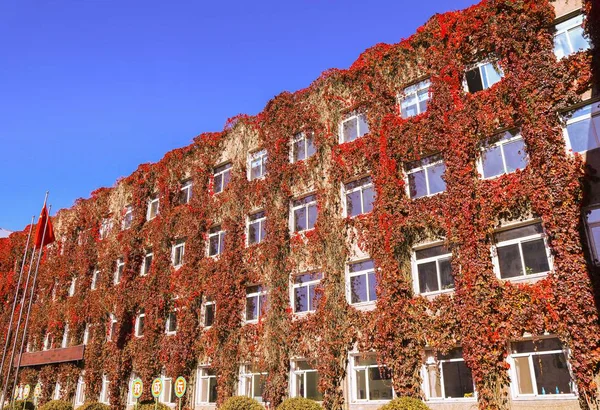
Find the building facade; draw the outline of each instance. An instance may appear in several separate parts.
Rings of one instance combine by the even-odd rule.
[[[170,152],[159,163],[142,165],[131,175],[58,213],[53,222],[58,240],[50,246],[42,266],[20,382],[43,385],[42,401],[61,397],[79,405],[94,399],[120,409],[134,404],[131,382],[139,377],[145,384],[143,400],[150,398],[149,385],[158,376],[165,382],[160,401],[175,406],[173,380],[182,375],[191,383],[183,403],[189,408],[208,410],[232,395],[247,395],[273,407],[290,395],[316,399],[329,409],[377,409],[396,396],[420,397],[433,409],[599,409],[600,326],[598,320],[597,264],[600,259],[600,190],[594,173],[600,163],[600,99],[596,98],[593,46],[598,10],[591,1],[487,0],[466,10],[434,16],[410,38],[393,45],[378,45],[364,52],[349,70],[329,70],[303,91],[276,96],[257,117],[241,116],[230,120],[222,132],[201,134],[190,146]],[[27,235],[24,231],[0,241],[1,287],[6,308],[14,290],[12,270]],[[9,311],[3,309],[1,318],[7,327]]]

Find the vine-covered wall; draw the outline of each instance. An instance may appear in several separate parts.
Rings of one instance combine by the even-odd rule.
[[[599,408],[598,377],[600,358],[600,331],[593,281],[597,271],[586,263],[581,215],[586,193],[586,169],[580,157],[566,152],[559,112],[580,101],[582,94],[592,87],[592,51],[580,52],[558,61],[553,53],[553,6],[546,0],[488,0],[465,10],[434,16],[411,37],[393,45],[379,44],[363,53],[349,70],[329,70],[303,91],[277,95],[257,117],[237,116],[221,132],[201,134],[190,146],[170,152],[157,164],[145,164],[111,188],[100,189],[54,218],[57,240],[41,263],[38,296],[32,313],[30,342],[38,350],[49,331],[58,343],[68,322],[73,345],[80,344],[86,322],[93,325],[83,364],[65,364],[28,368],[21,373],[22,381],[42,381],[47,401],[57,380],[67,396],[73,396],[80,371],[85,369],[86,397],[98,396],[103,373],[110,379],[110,401],[115,409],[124,406],[132,370],[147,384],[165,368],[167,375],[193,377],[198,363],[209,363],[217,371],[219,402],[235,393],[240,362],[256,361],[268,375],[263,399],[276,406],[287,394],[290,357],[306,357],[316,362],[326,409],[340,409],[344,404],[342,385],[350,349],[375,349],[380,362],[391,369],[396,395],[422,397],[420,371],[426,346],[442,352],[461,344],[468,367],[472,370],[480,409],[509,409],[507,343],[524,335],[557,334],[570,350],[570,361],[582,407]],[[541,218],[553,256],[553,271],[544,279],[527,285],[497,280],[490,257],[491,235],[502,220],[523,218],[532,214]],[[414,296],[410,266],[411,248],[422,240],[444,237],[452,253],[454,292],[431,299]],[[520,127],[530,161],[525,169],[491,180],[481,180],[476,165],[482,142],[500,129]],[[378,269],[377,307],[368,313],[354,309],[346,301],[345,266],[358,246],[372,257]],[[446,192],[414,201],[405,194],[404,164],[440,152],[446,164]],[[314,314],[295,319],[290,306],[290,275],[313,267],[323,272],[320,304]],[[377,190],[373,212],[352,219],[343,217],[340,186],[351,178],[371,174]],[[0,291],[3,323],[7,323],[15,282],[14,262],[20,259],[27,230],[0,241]],[[431,99],[426,113],[406,120],[398,116],[397,95],[405,86],[427,76],[431,81]],[[318,194],[318,217],[315,229],[302,236],[289,233],[290,200],[308,191]],[[498,60],[505,77],[490,89],[473,94],[465,93],[462,83],[466,69],[485,59]],[[247,285],[259,283],[269,288],[269,310],[257,325],[242,323]],[[357,110],[366,114],[371,133],[350,143],[338,144],[338,126],[344,115]],[[317,153],[306,161],[289,163],[290,137],[301,131],[313,131]],[[246,247],[245,218],[255,209],[265,209],[268,237],[259,245]],[[246,176],[248,153],[259,148],[268,149],[268,177],[249,182]],[[218,223],[227,231],[225,252],[217,259],[206,257],[208,229]],[[226,160],[233,162],[231,181],[223,193],[213,193],[212,169]],[[216,299],[216,322],[208,330],[201,326],[201,303],[204,296]],[[185,239],[185,263],[179,270],[171,266],[171,246]],[[189,178],[194,182],[191,203],[179,206],[180,183]],[[133,337],[135,314],[144,308],[147,324],[143,338]],[[159,194],[160,214],[152,221],[146,221],[147,198]],[[177,335],[165,335],[165,319],[171,310],[178,309]],[[139,276],[142,259],[149,248],[155,254],[150,275]],[[122,256],[126,265],[120,284],[113,285],[115,261]],[[132,228],[120,230],[126,205],[134,206]],[[118,319],[117,336],[105,341],[110,313]],[[99,229],[103,218],[114,220],[112,233],[100,240]],[[589,26],[594,28],[594,4],[585,2]],[[98,290],[89,289],[95,269],[101,270]],[[73,276],[78,277],[74,297],[66,295]]]

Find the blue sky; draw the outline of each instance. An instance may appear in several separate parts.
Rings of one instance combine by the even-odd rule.
[[[112,186],[119,177],[129,175],[141,163],[158,161],[168,150],[187,145],[201,132],[222,130],[225,120],[239,113],[257,114],[273,96],[287,90],[293,91],[306,87],[327,68],[348,68],[363,50],[380,42],[393,43],[409,36],[433,14],[467,7],[477,0],[381,1],[329,0],[248,2],[244,1],[72,0],[5,0],[0,3],[0,185],[0,227],[15,230],[22,229],[40,209],[45,191],[49,190],[53,211],[71,206],[75,200],[102,186]]]

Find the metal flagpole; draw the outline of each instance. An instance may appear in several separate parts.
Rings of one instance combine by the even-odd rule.
[[[19,373],[23,351],[27,334],[29,318],[33,300],[35,290],[39,267],[41,259],[44,249],[44,243],[48,222],[50,219],[51,204],[47,211],[47,215],[43,229],[40,249],[38,255],[35,272],[33,278],[33,282],[31,288],[29,300],[23,331],[23,335],[21,340],[21,344],[18,358],[17,363],[13,385],[13,391],[15,391]],[[14,402],[14,393],[12,399]]]
[[[29,265],[28,270],[25,286],[21,300],[18,319],[17,324],[15,330],[15,340],[14,338],[6,379],[3,388],[2,398],[6,398],[6,394],[8,386],[10,382],[10,377],[12,370],[14,360],[14,356],[18,340],[19,330],[22,318],[23,308],[25,305],[25,300],[27,291],[29,284],[36,248],[36,243],[34,246]],[[44,208],[47,201],[48,196],[48,192],[46,192],[44,203]],[[12,403],[14,394],[11,391],[11,397],[9,402]]]
[[[2,358],[0,366],[0,375],[4,367],[7,352],[12,334],[12,328],[16,306],[18,299],[19,289],[21,284],[25,262],[27,258],[27,254],[33,228],[34,221],[35,215],[34,215],[31,222],[29,231],[26,243],[18,280],[13,301],[11,313],[6,338],[4,349],[2,354]],[[4,401],[4,397],[2,397],[2,404]],[[15,271],[17,265],[15,262]]]

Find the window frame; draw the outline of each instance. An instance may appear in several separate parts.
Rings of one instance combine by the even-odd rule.
[[[229,161],[213,168],[212,179],[212,190],[215,195],[220,193],[224,191],[226,187],[229,183],[231,178],[232,163]],[[215,181],[219,175],[221,178],[220,190],[217,191],[215,188],[216,186]],[[225,182],[225,175],[229,173],[229,177],[227,178],[227,182]],[[218,169],[223,168],[223,171]]]
[[[180,268],[184,265],[185,261],[184,262],[185,252],[185,241],[183,240],[179,240],[174,244],[172,245],[171,256],[171,264],[175,269],[179,269]],[[181,249],[179,259],[179,261],[176,261],[176,256],[179,249]],[[180,263],[175,263],[178,262]]]
[[[398,112],[399,116],[403,119],[407,119],[415,117],[427,112],[427,109],[421,112],[418,96],[423,90],[427,90],[427,98],[422,101],[427,101],[427,107],[429,106],[429,102],[431,99],[431,94],[430,90],[431,86],[431,78],[427,78],[412,83],[401,90],[397,95]],[[416,108],[417,113],[413,115],[404,116],[402,113],[402,104],[406,101],[408,97],[414,95],[416,102]]]
[[[154,219],[159,215],[160,211],[160,199],[158,195],[156,195],[148,199],[147,207],[146,220],[150,221]],[[153,216],[152,213],[152,209],[155,202],[156,204],[156,210]]]
[[[263,316],[265,315],[269,305],[268,300],[268,290],[265,285],[259,284],[255,284],[246,286],[245,302],[244,307],[244,324],[255,324],[262,320]],[[248,311],[248,298],[256,298],[257,302],[257,317],[254,319],[248,319],[247,315]],[[248,293],[248,289],[253,287],[259,287],[259,291]],[[263,305],[263,296],[265,300],[264,307]]]
[[[114,224],[113,220],[109,217],[106,217],[102,219],[99,230],[99,239],[102,240],[107,239],[111,232]]]
[[[361,215],[364,215],[372,212],[372,210],[365,212],[365,205],[364,190],[369,188],[373,188],[373,205],[375,204],[376,196],[376,192],[374,183],[371,175],[367,175],[358,177],[341,184],[342,202],[342,210],[344,218],[355,218]],[[348,200],[347,195],[355,192],[359,192],[360,200],[360,208],[361,212],[354,216],[348,216]],[[361,181],[362,180],[368,180],[368,182],[353,188],[349,189],[346,186],[352,183]]]
[[[563,124],[562,130],[567,152],[583,154],[595,150],[600,149],[600,127],[596,128],[594,125],[594,118],[600,117],[600,100],[589,101],[589,100],[584,103],[571,108],[562,114],[561,117]],[[584,121],[590,119],[590,126],[595,130],[595,134],[597,146],[593,148],[580,151],[576,151],[573,149],[568,131],[568,126],[572,124]],[[586,113],[573,118],[573,114],[582,109],[588,106],[590,106],[590,113]],[[595,105],[597,110],[598,111],[594,112]]]
[[[600,250],[600,243],[598,244],[598,248],[596,248],[596,245],[592,231],[593,228],[600,228],[600,221],[589,224],[587,216],[588,212],[591,212],[595,210],[600,210],[600,204],[593,204],[582,209],[582,217],[585,228],[586,234],[586,238],[592,262],[595,266],[600,266],[600,252],[597,252],[597,249]]]
[[[190,203],[192,196],[193,182],[191,178],[189,178],[183,181],[182,180],[181,186],[179,192],[180,195],[178,199],[179,199],[179,205],[185,205]],[[185,195],[185,201],[181,201],[184,197],[182,196]]]
[[[171,336],[176,335],[177,331],[177,324],[178,326],[177,315],[178,309],[172,309],[167,315],[167,317],[165,321],[165,333],[167,336]],[[172,319],[170,318],[175,315],[175,330],[169,330],[171,323]]]
[[[196,377],[198,388],[196,389],[195,400],[195,404],[199,406],[212,406],[216,405],[217,398],[215,398],[215,401],[210,401],[210,393],[211,379],[214,380],[215,386],[217,385],[217,378],[216,371],[208,364],[198,366],[196,371],[197,377]],[[207,380],[207,386],[209,387],[209,391],[203,391],[203,385],[202,380]],[[208,370],[212,370],[215,374],[208,374]]]
[[[204,329],[209,329],[213,326],[215,321],[216,321],[216,302],[214,299],[210,299],[205,296],[204,295],[201,309],[201,313],[202,325]],[[207,315],[206,317],[207,307],[212,305],[214,310],[213,315],[213,320],[212,324],[208,325],[207,326],[206,321]]]
[[[114,334],[117,333],[117,326],[118,320],[115,314],[110,312],[108,322],[108,326],[106,338],[107,341],[110,342],[118,335]]]
[[[463,77],[463,87],[464,91],[468,94],[472,94],[490,89],[496,84],[500,83],[504,77],[504,73],[502,68],[498,60],[490,59],[485,59],[474,64],[469,67],[471,67],[464,72]],[[479,74],[481,81],[482,90],[476,91],[470,91],[468,86],[467,73],[476,69],[479,71]],[[487,87],[484,87],[484,73],[481,69],[486,66],[490,65],[493,70],[499,75],[500,79],[496,82],[492,84]],[[497,71],[494,65],[498,67]]]
[[[140,276],[143,277],[147,276],[151,271],[153,260],[153,251],[148,249],[144,255],[144,257],[140,269]],[[150,258],[150,264],[146,263],[148,262],[148,258]]]
[[[321,282],[323,279],[323,272],[319,270],[308,270],[291,275],[290,298],[292,310],[295,316],[304,316],[316,312],[316,306],[313,310],[309,308],[315,303],[308,300],[310,296],[310,287],[314,287],[315,294],[316,296],[317,288],[321,287]],[[305,311],[297,311],[295,302],[296,298],[296,289],[300,288],[306,288],[306,292],[309,309]],[[314,275],[319,274],[321,278],[313,279],[303,283],[296,283],[296,278],[308,274]]]
[[[75,405],[78,406],[83,405],[85,402],[85,395],[86,385],[84,377],[83,372],[82,373],[79,377],[77,382],[74,401]]]
[[[522,171],[529,165],[529,156],[526,150],[527,146],[520,131],[517,131],[515,135],[508,139],[503,140],[501,135],[516,130],[508,130],[498,133],[491,137],[491,139],[500,136],[500,140],[490,144],[483,144],[480,148],[480,154],[477,160],[477,169],[482,180],[492,180],[517,171],[507,171],[506,155],[504,151],[504,146],[519,140],[523,141],[525,152],[525,161],[526,163],[524,167],[517,170]],[[503,172],[497,175],[486,177],[484,174],[484,154],[491,149],[496,147],[500,147],[503,168]]]
[[[295,358],[290,360],[290,386],[289,397],[299,397],[306,398],[306,387],[304,394],[301,396],[297,390],[297,384],[298,378],[302,377],[304,386],[307,386],[307,373],[316,373],[318,378],[320,378],[318,371],[308,359],[304,358]],[[298,362],[306,362],[311,369],[298,369]],[[317,402],[321,404],[322,400],[309,399]],[[317,391],[318,389],[318,379],[317,380]],[[322,397],[323,393],[319,391]]]
[[[421,162],[432,157],[440,156],[432,162],[425,165],[420,165],[409,170],[404,169],[404,175],[405,187],[406,193],[409,199],[413,200],[430,197],[441,194],[445,193],[447,190],[447,186],[446,182],[443,178],[447,170],[446,164],[444,159],[441,153],[429,155],[418,160],[409,162],[407,163]],[[420,171],[424,171],[427,193],[428,194],[414,197],[411,196],[409,175]],[[429,173],[428,169],[440,164],[440,163],[444,165],[444,172],[440,177],[444,183],[445,187],[442,191],[431,193],[431,189],[429,181]]]
[[[209,229],[208,233],[207,244],[207,256],[216,259],[218,259],[225,249],[225,240],[226,230],[222,229],[222,225],[215,225]],[[211,255],[210,253],[211,251],[210,246],[211,238],[216,237],[214,236],[218,237],[218,253]],[[211,230],[217,229],[219,230],[211,233]],[[224,244],[221,249],[221,243]],[[223,238],[220,237],[223,236]]]
[[[307,160],[316,154],[316,147],[314,143],[314,131],[300,131],[292,136],[290,140],[290,163],[294,164],[303,161]],[[295,147],[298,142],[303,142],[305,155],[304,158],[296,158],[296,154]],[[311,155],[308,154],[310,145],[312,146],[314,151]]]
[[[428,296],[433,296],[446,293],[453,293],[455,290],[454,275],[453,278],[454,287],[442,290],[439,262],[446,259],[452,260],[452,250],[448,249],[449,253],[444,254],[421,259],[417,259],[417,251],[433,248],[440,246],[445,246],[446,244],[444,240],[436,240],[438,241],[429,242],[412,247],[411,258],[411,270],[413,282],[413,291],[415,295]],[[427,263],[436,262],[437,283],[440,290],[420,293],[420,287],[418,265]]]
[[[248,363],[249,364],[242,364],[240,368],[238,384],[238,394],[244,396],[252,398],[260,402],[260,403],[264,403],[263,396],[253,397],[253,393],[255,385],[255,381],[254,377],[258,375],[259,379],[268,377],[268,372],[264,372],[259,370],[254,369],[252,364]],[[245,379],[250,379],[250,391],[247,391],[246,386]]]
[[[387,366],[381,366],[375,357],[376,364],[374,365],[363,365],[357,366],[354,359],[362,357],[365,358],[376,356],[374,352],[365,353],[353,352],[349,352],[349,367],[350,397],[351,403],[363,403],[384,404],[390,402],[395,396],[395,391],[393,385],[393,379],[390,377],[390,381],[392,392],[390,399],[371,399],[369,389],[369,376],[368,378],[369,369],[374,368],[380,369],[383,368],[388,369]],[[358,399],[357,372],[365,370],[366,379],[365,392],[368,397],[367,399]]]
[[[85,323],[83,335],[82,340],[82,345],[86,345],[89,343],[90,339],[90,330],[91,326],[89,323]]]
[[[461,358],[441,359],[435,353],[433,350],[427,349],[425,353],[426,359],[422,366],[421,371],[423,389],[426,400],[425,401],[429,403],[441,403],[464,402],[477,402],[477,392],[475,383],[472,376],[471,377],[473,384],[473,397],[454,397],[448,398],[445,391],[443,367],[443,363],[460,362],[465,362],[464,355],[461,354]],[[429,378],[429,367],[435,367],[436,375],[439,379],[441,397],[430,397],[431,386]]]
[[[581,51],[586,51],[591,49],[591,43],[589,38],[582,36],[586,41],[588,46],[588,48],[575,50],[572,43],[568,32],[578,27],[578,26],[583,28],[584,18],[585,20],[585,15],[579,9],[580,13],[563,20],[554,25],[553,41],[554,43],[553,47],[553,51],[558,61],[571,55]],[[560,57],[557,53],[556,43],[556,39],[560,34],[565,34],[569,48],[569,52]],[[566,26],[560,29],[556,28],[560,25],[564,25]],[[565,24],[570,22],[570,24],[568,25]],[[586,31],[583,31],[584,36]]]
[[[530,219],[528,220],[509,223],[494,231],[492,239],[491,254],[492,256],[493,270],[499,280],[514,282],[525,282],[545,277],[554,270],[552,255],[543,224],[540,219]],[[518,244],[521,260],[522,269],[526,268],[524,260],[524,256],[521,244],[539,239],[543,239],[544,246],[548,263],[549,270],[545,272],[541,272],[528,275],[526,274],[514,277],[506,278],[501,277],[500,267],[497,249],[504,246]],[[496,242],[495,235],[498,233],[535,224],[540,224],[544,233],[535,234],[500,242]]]
[[[252,152],[248,154],[247,165],[247,177],[248,181],[260,180],[265,178],[267,174],[267,168],[268,154],[267,150],[264,148]],[[260,166],[261,172],[259,176],[253,177],[252,172],[252,162],[259,159],[260,159]]]
[[[123,257],[118,257],[120,258],[117,258],[115,270],[113,276],[113,285],[117,285],[121,283],[125,267],[125,262]]]
[[[140,338],[144,337],[145,329],[145,319],[146,315],[145,313],[145,309],[141,308],[138,312],[136,316],[135,324],[134,329],[134,335],[136,338]]]
[[[100,278],[100,273],[101,273],[99,269],[94,269],[93,273],[92,274],[92,279],[90,285],[90,290],[93,291],[98,289],[98,281]]]
[[[267,218],[264,210],[259,210],[250,214],[246,218],[246,247],[248,247],[262,243],[265,239],[267,235],[266,228],[266,220]],[[250,226],[258,223],[259,240],[255,242],[250,243]],[[262,212],[263,216],[253,220],[251,218],[260,214],[261,214]],[[264,236],[260,236],[263,231],[263,225],[264,227]]]
[[[314,229],[314,225],[308,229],[309,223],[309,207],[315,206],[316,210],[315,226],[318,219],[318,198],[316,192],[313,193],[310,193],[294,198],[290,201],[290,220],[289,225],[291,234],[300,234],[308,232]],[[295,231],[295,211],[300,209],[305,208],[305,220],[307,228],[306,229]],[[313,200],[307,203],[304,203],[300,205],[294,205],[294,202],[306,199],[311,196],[315,196]]]
[[[72,297],[75,295],[77,282],[77,276],[73,276],[71,280],[71,281],[68,292],[68,297]]]
[[[110,404],[110,396],[109,392],[110,386],[110,380],[109,380],[107,375],[103,374],[102,376],[101,389],[99,393],[99,402],[108,405]]]
[[[125,230],[130,229],[133,223],[133,207],[132,205],[128,205],[124,207],[125,211],[123,217],[121,227],[122,230]]]
[[[353,111],[353,112],[346,114],[340,122],[338,127],[339,135],[338,141],[340,145],[346,143],[356,141],[370,133],[370,129],[367,118],[366,113],[357,111]],[[357,136],[350,140],[346,141],[344,135],[344,124],[355,119],[356,121]],[[367,131],[361,135],[360,122],[359,117],[362,116],[364,121],[367,125]]]
[[[378,287],[376,274],[378,269],[371,257],[364,257],[364,258],[348,261],[345,265],[345,283],[347,303],[351,306],[356,308],[367,307],[374,307],[377,302],[377,295],[375,295],[375,299],[370,300],[369,291],[369,275],[371,270],[375,276],[376,283],[374,287]],[[367,297],[369,300],[360,302],[352,303],[352,293],[351,277],[365,275],[366,279],[365,278]],[[373,268],[356,272],[350,272],[350,265],[366,262],[370,260],[373,264]]]

